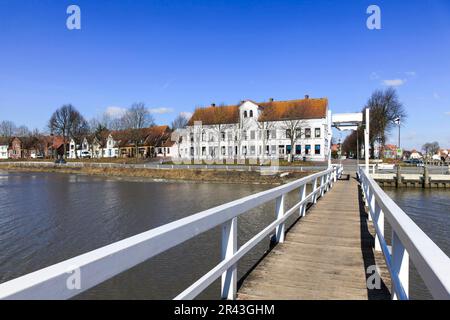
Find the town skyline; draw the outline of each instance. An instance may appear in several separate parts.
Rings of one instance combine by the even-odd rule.
[[[246,99],[258,101],[299,99],[306,95],[329,98],[329,108],[336,113],[361,111],[373,91],[392,86],[396,88],[409,116],[402,128],[402,147],[420,149],[424,143],[437,140],[443,148],[450,146],[450,134],[448,127],[450,116],[449,76],[450,62],[445,57],[450,55],[450,43],[439,39],[450,39],[449,24],[450,5],[444,1],[423,2],[414,0],[405,7],[401,1],[377,1],[382,13],[382,30],[367,30],[366,25],[368,1],[326,5],[286,1],[284,5],[273,8],[269,2],[254,2],[205,5],[204,1],[164,4],[160,2],[127,5],[127,12],[119,1],[99,4],[77,1],[82,13],[82,30],[68,30],[65,26],[67,0],[57,4],[48,1],[37,7],[22,1],[13,2],[0,1],[0,39],[3,47],[0,80],[0,120],[12,120],[17,126],[24,124],[31,128],[44,129],[52,112],[64,104],[71,103],[89,119],[106,112],[117,115],[134,103],[143,101],[151,111],[157,124],[169,124],[180,113],[191,114],[197,106],[233,104]],[[337,21],[335,29],[321,24],[322,20]],[[388,143],[396,144],[398,132],[392,131]],[[231,22],[225,26],[215,22],[220,17]],[[31,16],[42,17],[29,25]],[[417,23],[409,24],[402,22],[412,20]],[[271,21],[270,26],[263,21]]]

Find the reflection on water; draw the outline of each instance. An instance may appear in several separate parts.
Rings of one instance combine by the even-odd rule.
[[[423,189],[419,188],[401,189],[386,188],[385,191],[411,218],[446,254],[450,256],[450,190],[446,189]],[[428,291],[423,283],[413,265],[411,268],[410,280],[411,298],[420,299],[427,299],[431,297]]]

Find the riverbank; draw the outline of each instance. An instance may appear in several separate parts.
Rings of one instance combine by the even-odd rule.
[[[114,177],[122,177],[145,178],[156,180],[181,181],[189,181],[229,183],[274,184],[279,185],[311,174],[314,172],[291,172],[287,171],[281,172],[271,175],[263,175],[259,172],[255,171],[241,171],[235,170],[231,171],[225,170],[197,169],[160,169],[138,168],[114,168],[74,167],[55,166],[49,167],[24,167],[12,165],[0,165],[0,170],[15,172],[46,172],[74,174]]]

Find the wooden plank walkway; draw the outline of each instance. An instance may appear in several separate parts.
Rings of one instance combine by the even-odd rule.
[[[372,223],[368,221],[360,195],[357,180],[352,176],[349,181],[338,181],[330,191],[312,207],[308,211],[306,217],[297,222],[287,234],[285,242],[276,246],[255,268],[244,281],[238,293],[238,299],[276,299],[280,300],[315,299],[333,300],[348,299],[355,300],[378,299],[390,299],[390,278],[382,254],[374,251],[374,231]],[[366,269],[376,263],[382,274],[381,290],[367,290],[366,279],[371,274],[366,274]]]

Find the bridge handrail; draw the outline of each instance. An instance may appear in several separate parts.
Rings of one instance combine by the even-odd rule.
[[[393,283],[392,294],[394,299],[409,299],[409,260],[413,263],[432,296],[436,299],[450,299],[450,259],[378,185],[375,181],[363,168],[359,168],[358,174],[361,184],[362,191],[366,204],[369,209],[369,217],[373,222],[376,232],[375,247],[377,251],[382,251]],[[384,218],[386,218],[392,229],[392,246],[388,248],[384,235]]]
[[[284,242],[285,220],[297,210],[301,216],[305,215],[307,202],[311,201],[315,203],[333,184],[342,173],[342,166],[334,166],[323,171],[275,188],[242,198],[187,217],[114,243],[56,264],[9,281],[0,285],[0,299],[67,299],[75,296],[147,260],[184,242],[218,226],[222,226],[222,262],[182,293],[175,299],[191,299],[195,297],[222,274],[222,297],[232,299],[236,298],[237,282],[237,263],[243,255],[267,236],[271,232],[276,228],[275,242]],[[237,248],[237,217],[272,200],[276,200],[276,220],[240,248]],[[284,209],[285,197],[288,193],[300,188],[300,201],[292,208],[285,213]],[[80,276],[81,284],[79,288],[68,285],[75,274]],[[306,196],[306,186],[309,182],[313,184],[313,191]]]

